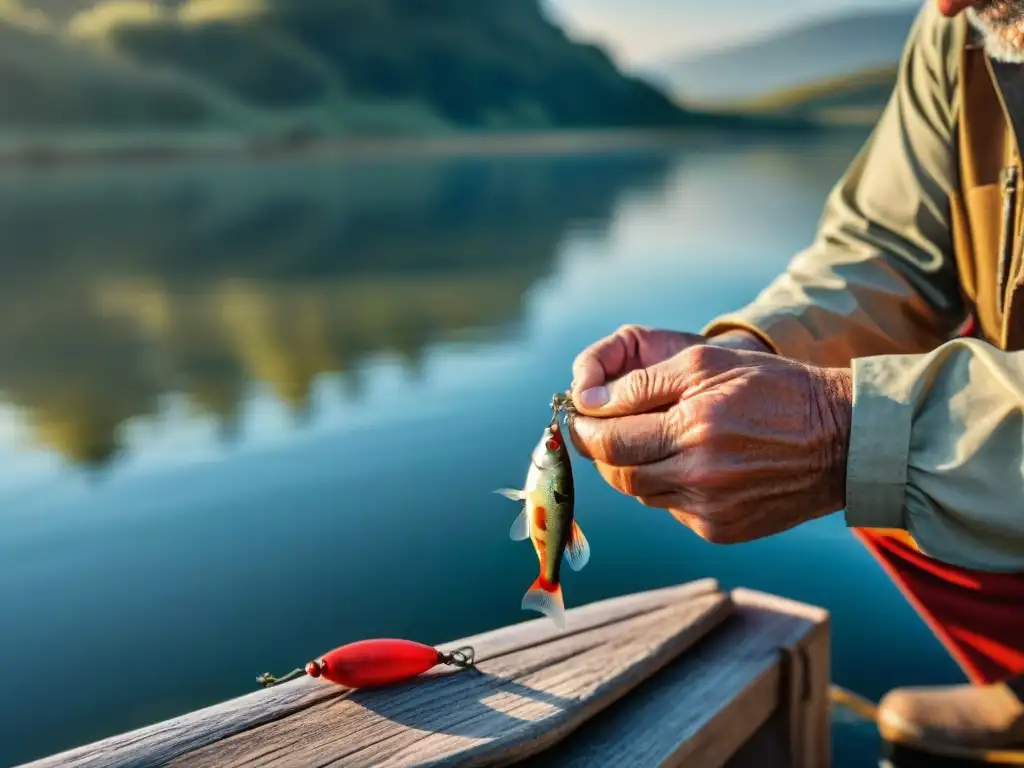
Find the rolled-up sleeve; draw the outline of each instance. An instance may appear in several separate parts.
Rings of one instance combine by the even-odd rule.
[[[1005,352],[977,340],[953,340],[927,354],[868,357],[854,361],[854,418],[847,469],[846,521],[851,527],[896,528],[908,531],[923,552],[939,560],[974,569],[992,571],[1024,571],[1024,352]]]
[[[854,357],[926,351],[951,338],[966,316],[953,255],[948,196],[957,183],[955,141],[957,73],[953,54],[957,33],[951,22],[941,17],[929,0],[915,21],[899,65],[896,86],[873,134],[829,196],[814,243],[793,259],[786,271],[745,308],[714,320],[703,330],[707,336],[738,328],[752,331],[784,356],[824,365],[847,366]]]

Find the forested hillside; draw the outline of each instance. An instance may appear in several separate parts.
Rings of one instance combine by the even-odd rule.
[[[428,133],[463,129],[652,126],[685,125],[696,120],[654,87],[623,75],[599,48],[573,42],[542,14],[535,0],[503,0],[497,4],[468,0],[201,0],[154,2],[139,0],[0,0],[0,132],[52,130],[204,130],[257,132],[299,128],[317,133],[380,132]]]

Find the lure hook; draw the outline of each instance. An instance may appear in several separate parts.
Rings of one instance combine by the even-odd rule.
[[[475,660],[475,649],[471,646],[465,646],[456,649],[449,653],[438,652],[438,658],[440,663],[465,668],[473,667]]]
[[[257,683],[266,689],[298,678],[307,675],[306,669],[296,669],[282,677],[278,678],[269,673],[265,673],[257,678]]]
[[[553,394],[551,403],[552,415],[550,425],[555,425],[559,420],[560,416],[568,418],[577,412],[573,402],[572,395],[572,389],[571,387],[563,392]]]

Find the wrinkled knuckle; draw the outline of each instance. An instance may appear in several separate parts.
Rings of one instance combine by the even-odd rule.
[[[684,439],[693,420],[693,415],[686,403],[677,403],[666,412],[661,427],[661,431],[665,440],[673,444]]]
[[[685,468],[685,481],[687,486],[696,489],[704,490],[712,486],[713,482],[713,474],[708,467],[707,463],[698,459],[690,461]]]
[[[715,367],[715,363],[719,358],[724,349],[708,344],[696,344],[685,349],[681,354],[684,363],[690,370],[702,370]]]
[[[654,378],[653,374],[646,369],[641,368],[631,372],[625,379],[623,383],[624,397],[630,402],[636,402],[642,400],[650,393]]]
[[[658,457],[671,457],[676,455],[678,451],[677,432],[672,427],[670,423],[664,422],[660,427],[653,435],[653,440],[656,444],[655,446]]]
[[[680,430],[680,434],[685,435],[687,443],[694,446],[695,451],[706,450],[706,446],[713,445],[723,429],[719,415],[720,410],[718,404],[712,403],[702,403],[699,409],[684,410],[677,418],[676,428]]]
[[[699,445],[680,455],[680,473],[686,486],[702,493],[714,486],[717,473],[714,467],[714,463],[706,448]]]

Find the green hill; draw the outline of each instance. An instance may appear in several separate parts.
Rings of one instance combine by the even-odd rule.
[[[422,135],[456,130],[647,127],[692,125],[712,119],[687,112],[653,86],[622,74],[600,48],[573,42],[543,15],[535,0],[504,0],[500,4],[466,0],[117,0],[94,4],[87,0],[0,0],[0,135],[124,131],[271,134],[298,130],[318,135],[400,133]]]
[[[170,73],[150,72],[56,35],[41,20],[25,15],[14,16],[11,8],[0,2],[0,128],[8,130],[30,130],[42,127],[118,127],[128,129],[144,126],[183,128],[214,124],[219,120],[220,106],[198,86]]]

